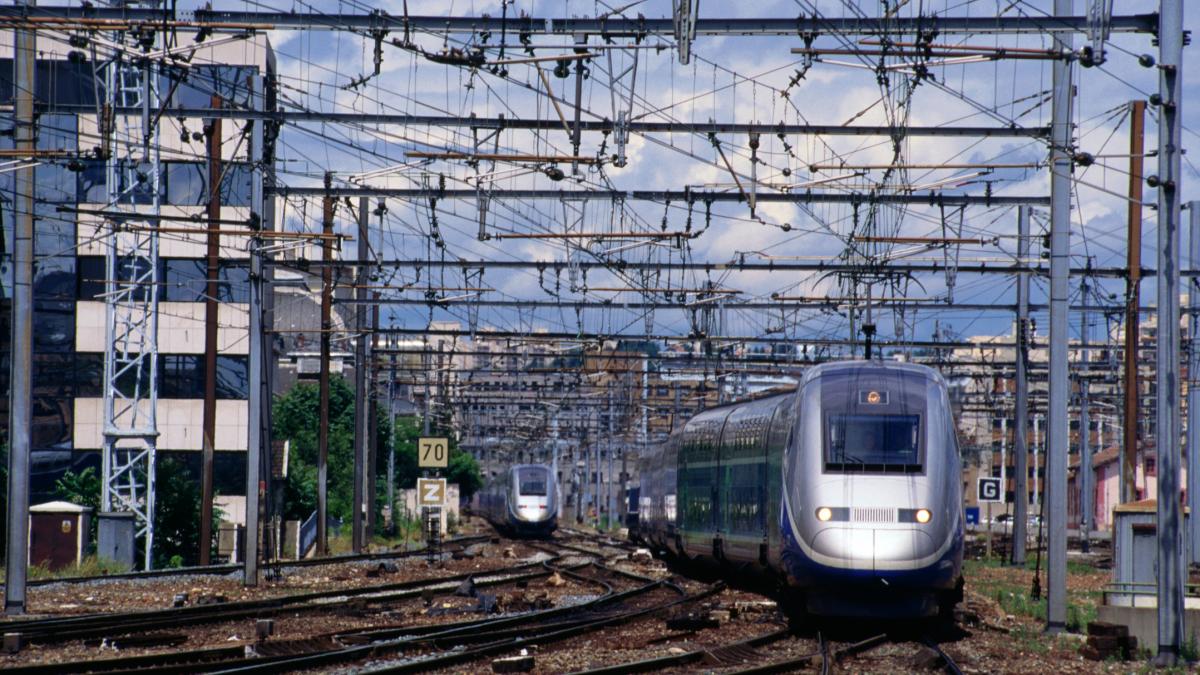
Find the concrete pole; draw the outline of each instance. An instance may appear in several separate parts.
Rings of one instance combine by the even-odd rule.
[[[14,198],[14,237],[10,372],[10,398],[5,605],[5,615],[25,614],[29,531],[29,476],[31,441],[32,397],[33,252],[34,168],[29,165],[16,170]],[[32,153],[35,147],[34,110],[36,36],[34,30],[16,29],[14,39],[15,118],[14,133],[15,149]],[[29,8],[36,4],[33,0],[17,1]]]
[[[1083,362],[1080,371],[1083,376],[1080,380],[1080,411],[1079,415],[1080,441],[1080,468],[1079,472],[1080,504],[1080,536],[1083,553],[1090,552],[1090,534],[1093,517],[1093,484],[1092,453],[1090,441],[1089,396],[1089,383],[1087,376],[1090,368],[1088,361],[1090,354],[1087,348],[1090,338],[1090,318],[1088,312],[1084,309],[1082,316],[1081,337]],[[1082,283],[1082,293],[1083,305],[1087,305],[1089,285],[1086,279]]]
[[[390,428],[390,434],[388,442],[387,475],[387,501],[389,512],[391,516],[391,525],[388,532],[394,535],[396,531],[396,512],[394,488],[395,484],[395,428],[396,424],[395,403],[395,356],[391,358],[393,364],[388,384],[388,397]],[[485,462],[484,471],[484,480],[488,480],[487,466]]]
[[[271,447],[263,425],[264,398],[268,402],[270,394],[265,385],[265,346],[269,344],[265,337],[264,310],[265,283],[263,277],[262,250],[262,237],[252,237],[249,242],[250,266],[249,289],[248,406],[247,426],[248,430],[246,469],[245,550],[243,557],[243,584],[248,587],[258,586],[260,498],[264,491],[260,489],[263,449]],[[259,217],[259,227],[264,227],[263,173],[256,169],[252,183],[251,202],[253,213]],[[250,156],[261,163],[263,152],[263,121],[252,121],[250,148]],[[264,108],[263,78],[253,78],[252,108],[260,110]]]
[[[1070,200],[1072,161],[1069,151],[1071,145],[1073,87],[1070,61],[1057,58],[1052,64],[1051,185],[1051,237],[1049,387],[1047,443],[1046,512],[1048,516],[1047,561],[1047,633],[1057,633],[1066,629],[1067,470],[1069,446],[1068,406],[1069,400],[1069,375],[1068,356],[1069,240],[1071,224]],[[1073,34],[1055,34],[1056,50],[1069,53],[1073,46]],[[1073,14],[1073,0],[1054,0],[1055,16],[1064,16]]]
[[[1033,417],[1033,443],[1032,447],[1033,463],[1032,498],[1032,505],[1035,510],[1039,510],[1042,499],[1042,492],[1044,488],[1044,473],[1041,468],[1044,460],[1041,456],[1042,448],[1042,436],[1041,429],[1042,415],[1036,413]]]
[[[609,416],[607,446],[607,471],[607,496],[608,529],[612,530],[616,516],[615,501],[615,485],[613,480],[614,452],[613,435],[614,437],[614,423],[612,411],[612,400],[610,394],[609,405]]]
[[[1007,416],[1002,416],[1000,420],[1001,424],[1000,454],[1001,458],[1000,465],[1000,474],[1002,489],[1002,500],[1006,500],[1007,482],[1007,451],[1008,421]]]
[[[327,520],[328,456],[329,434],[330,364],[331,341],[332,266],[326,264],[322,269],[320,350],[321,354],[319,377],[319,408],[317,486],[317,555],[328,555]],[[325,237],[322,241],[322,260],[327,263],[332,261],[332,243],[330,239],[333,231],[334,211],[334,197],[326,196],[323,200],[322,230]],[[327,173],[325,180],[326,187],[330,186],[331,178]]]
[[[1158,630],[1158,664],[1173,666],[1178,662],[1183,637],[1184,595],[1186,576],[1182,543],[1180,484],[1180,369],[1179,356],[1180,338],[1179,299],[1180,227],[1181,133],[1183,22],[1183,0],[1161,0],[1159,17],[1159,95],[1162,99],[1158,129],[1158,223],[1157,257],[1158,283],[1157,390],[1157,529],[1159,547],[1157,584]]]
[[[377,525],[377,492],[376,488],[379,446],[379,409],[380,401],[378,383],[379,371],[375,355],[376,328],[379,324],[379,291],[372,291],[372,298],[375,302],[370,311],[368,333],[366,340],[366,354],[368,386],[368,441],[366,463],[365,489],[366,493],[365,510],[365,542],[370,544]]]
[[[1189,561],[1193,564],[1200,563],[1200,512],[1196,511],[1199,501],[1195,495],[1200,495],[1200,420],[1200,336],[1200,278],[1193,277],[1188,292],[1190,313],[1188,318],[1189,328],[1187,422],[1187,500],[1191,513],[1188,520]],[[1189,203],[1190,229],[1190,265],[1193,271],[1200,270],[1200,200]]]
[[[1014,510],[1012,534],[1011,561],[1014,566],[1024,566],[1026,553],[1028,505],[1028,393],[1027,362],[1028,342],[1032,337],[1028,332],[1029,272],[1018,272],[1017,289],[1017,335],[1015,355],[1014,447]],[[1026,266],[1030,248],[1029,229],[1029,207],[1021,205],[1018,209],[1018,259],[1020,265]]]
[[[370,435],[367,368],[367,288],[368,273],[365,266],[359,266],[355,283],[356,306],[355,327],[357,334],[354,349],[355,390],[354,467],[354,480],[351,524],[352,536],[352,550],[356,555],[362,552],[365,537],[364,522],[365,486],[367,448]],[[369,256],[368,236],[369,214],[369,200],[365,196],[359,199],[357,219],[357,259],[364,262]]]

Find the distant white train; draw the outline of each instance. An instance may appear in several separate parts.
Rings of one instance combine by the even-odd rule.
[[[479,511],[499,531],[512,536],[524,536],[541,537],[547,536],[557,528],[558,502],[556,485],[551,466],[543,464],[520,464],[511,467],[497,476],[490,479],[488,483],[479,493]]]

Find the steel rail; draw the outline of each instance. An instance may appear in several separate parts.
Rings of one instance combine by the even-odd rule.
[[[325,654],[317,650],[308,653],[267,656],[247,656],[243,645],[232,648],[212,648],[129,657],[26,666],[5,670],[16,675],[46,675],[63,672],[84,673],[122,672],[135,669],[142,673],[208,672],[216,668],[251,664],[258,668],[274,669],[276,663],[301,658],[320,658]],[[496,619],[484,619],[447,625],[407,626],[377,629],[342,631],[274,644],[305,643],[322,640],[342,641],[357,638],[370,641],[381,636],[406,635],[409,643],[420,643],[463,633],[470,634],[482,626],[496,624]],[[522,568],[541,566],[539,571],[517,575],[484,579],[476,584],[481,587],[500,586],[546,576],[557,572],[586,583],[595,583],[607,589],[603,598],[614,594],[610,585],[600,580],[576,574],[574,570],[590,567],[594,562],[571,567],[552,567],[548,564],[561,557],[556,555],[552,559],[517,566]],[[441,585],[450,585],[464,577],[492,577],[494,572],[475,572],[429,580]],[[380,596],[376,593],[380,587],[361,589],[375,599],[393,600],[396,594]],[[531,613],[502,620],[515,622],[536,614],[539,618],[546,613]],[[402,593],[405,598],[425,591],[417,588]],[[570,611],[576,607],[565,607],[547,612]],[[325,611],[333,605],[324,602],[318,608]],[[637,578],[639,582],[647,579]]]
[[[649,672],[667,668],[683,667],[704,660],[726,650],[730,651],[760,646],[773,643],[789,636],[791,632],[787,628],[714,647],[706,648],[678,654],[580,671],[573,671],[573,675],[618,675],[622,673],[630,673]]]
[[[322,603],[305,607],[305,603],[346,596],[346,602],[353,601],[357,596],[390,593],[392,597],[403,597],[408,594],[417,593],[427,588],[475,577],[521,573],[541,563],[525,563],[495,570],[479,570],[451,576],[407,581],[359,588],[324,590],[266,599],[135,612],[94,614],[10,622],[6,624],[6,632],[20,632],[30,642],[57,642],[130,633],[140,630],[220,622],[247,616],[261,616],[265,613],[281,611],[318,610],[328,609],[332,604]]]
[[[378,669],[370,672],[381,675],[413,672],[427,669],[431,666],[442,667],[472,661],[478,658],[533,645],[547,645],[611,626],[627,623],[680,605],[699,601],[723,590],[724,586],[719,584],[699,593],[691,595],[672,601],[598,620],[581,625],[540,635],[535,635],[514,640],[507,640],[473,650],[450,654],[428,660]]]
[[[166,578],[174,576],[203,575],[219,575],[228,574],[238,571],[242,568],[242,564],[220,564],[216,565],[181,567],[84,576],[61,577],[32,580],[28,582],[28,586],[40,586],[56,584],[80,584],[107,581],[134,580]],[[394,551],[309,558],[294,560],[266,560],[264,564],[273,567],[309,567],[363,561],[395,559],[424,555],[428,552],[423,547],[406,551]],[[479,534],[445,540],[443,546],[455,546],[483,542],[489,537]]]
[[[492,630],[502,635],[515,635],[507,629],[566,614],[584,613],[661,588],[670,588],[683,595],[681,599],[630,612],[604,615],[591,621],[574,622],[564,628],[561,623],[550,625],[550,632],[541,632],[534,626],[525,628],[518,637],[506,637],[474,647],[376,670],[371,672],[406,672],[430,670],[457,664],[532,644],[547,644],[608,626],[628,621],[665,608],[706,597],[720,589],[714,588],[705,593],[688,596],[679,588],[658,580],[650,580],[642,585],[626,591],[610,593],[583,604],[491,620],[470,622],[414,637],[413,627],[395,627],[406,636],[391,640],[302,656],[270,663],[256,663],[249,659],[244,665],[212,672],[247,674],[285,672],[347,662],[369,657],[377,658],[389,653],[420,645],[437,645],[449,641],[459,645],[474,640],[490,638]]]
[[[943,650],[938,642],[927,636],[921,639],[921,643],[939,655],[942,660],[944,670],[951,675],[962,675],[962,672],[954,660]]]

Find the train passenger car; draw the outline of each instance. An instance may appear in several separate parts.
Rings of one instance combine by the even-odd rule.
[[[777,579],[802,608],[815,614],[858,616],[925,616],[949,613],[962,594],[963,518],[959,453],[946,385],[936,370],[899,363],[844,362],[817,366],[807,371],[797,390],[707,410],[692,418],[662,446],[648,453],[642,463],[642,536],[649,545],[671,556],[720,564],[736,570],[754,570]]]
[[[558,512],[558,498],[555,479],[551,466],[543,464],[520,464],[511,467],[493,479],[481,490],[479,503],[482,514],[497,529],[512,536],[547,536],[557,528]]]

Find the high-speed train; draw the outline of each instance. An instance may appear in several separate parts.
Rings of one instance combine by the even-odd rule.
[[[558,498],[555,478],[551,466],[543,464],[519,464],[511,467],[492,479],[479,493],[479,507],[482,515],[499,530],[513,536],[547,536],[557,528],[558,514]]]
[[[814,614],[837,616],[947,616],[962,596],[963,514],[959,448],[946,385],[936,370],[910,364],[850,361],[819,365],[807,370],[796,390],[703,411],[642,458],[638,537],[666,556],[715,563],[741,571],[754,570],[777,579],[795,607]]]

